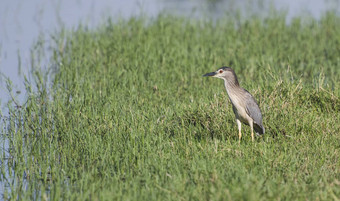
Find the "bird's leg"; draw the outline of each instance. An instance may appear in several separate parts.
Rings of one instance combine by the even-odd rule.
[[[249,122],[249,123],[251,130],[251,135],[252,141],[254,141],[254,137],[253,126],[253,121]]]
[[[241,125],[242,125],[240,120],[238,119],[236,119],[237,127],[238,125],[239,137],[239,143],[241,140],[242,135],[241,130]]]

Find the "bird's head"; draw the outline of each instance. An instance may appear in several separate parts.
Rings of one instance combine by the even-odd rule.
[[[232,76],[233,78],[235,74],[232,68],[228,67],[222,67],[217,70],[218,71],[208,73],[202,76],[205,77],[214,77],[224,79],[228,79],[228,77]]]
[[[219,68],[217,71],[208,73],[202,76],[205,77],[214,77],[222,79],[230,83],[233,83],[235,85],[239,85],[236,75],[233,69],[229,67],[224,67],[226,66]]]

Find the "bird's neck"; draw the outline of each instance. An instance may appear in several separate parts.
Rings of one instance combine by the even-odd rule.
[[[237,93],[240,87],[238,82],[237,79],[233,80],[228,79],[224,79],[224,82],[226,90],[229,96],[235,93]]]
[[[224,80],[225,88],[226,90],[229,98],[233,106],[239,102],[240,98],[239,94],[243,94],[241,93],[240,93],[242,89],[239,85],[238,82],[233,82],[230,80],[226,80],[226,79]]]

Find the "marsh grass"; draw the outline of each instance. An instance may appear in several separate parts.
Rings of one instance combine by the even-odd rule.
[[[4,122],[3,137],[9,141],[9,148],[2,151],[1,182],[8,187],[2,198],[13,200],[49,199],[54,200],[331,200],[340,198],[340,125],[339,77],[340,73],[340,18],[329,12],[321,20],[304,23],[299,17],[286,24],[284,16],[272,16],[263,20],[255,18],[241,22],[236,18],[224,19],[213,23],[209,21],[190,21],[186,19],[168,16],[160,16],[154,20],[134,19],[114,23],[110,20],[93,31],[81,26],[67,35],[63,32],[53,38],[56,42],[52,62],[54,72],[53,81],[49,86],[41,73],[36,73],[36,82],[27,84],[27,103],[20,108],[10,108],[9,119]],[[251,143],[249,127],[243,126],[244,138],[239,145],[232,109],[221,80],[201,78],[203,74],[224,65],[235,68],[241,85],[255,96],[263,112],[266,134]],[[5,159],[5,151],[12,157]]]

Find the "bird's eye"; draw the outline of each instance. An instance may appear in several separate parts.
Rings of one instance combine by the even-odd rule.
[[[219,70],[219,73],[223,73],[223,70]]]

